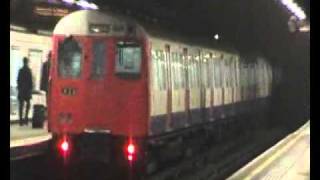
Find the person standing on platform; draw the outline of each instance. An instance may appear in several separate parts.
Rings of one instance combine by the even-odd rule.
[[[18,76],[17,83],[19,106],[19,125],[21,126],[25,124],[26,125],[28,125],[28,116],[30,108],[30,101],[32,97],[33,84],[32,79],[32,74],[31,70],[28,66],[29,60],[27,57],[24,57],[23,60],[24,65],[23,66],[19,71]],[[25,117],[23,120],[23,115],[24,103],[26,103],[26,106]]]

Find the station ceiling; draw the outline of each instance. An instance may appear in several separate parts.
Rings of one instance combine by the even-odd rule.
[[[305,57],[309,58],[309,33],[291,33],[288,29],[288,21],[291,15],[287,9],[280,3],[280,0],[90,0],[96,4],[103,10],[119,11],[143,20],[147,21],[167,30],[188,36],[198,37],[202,39],[206,39],[214,44],[218,43],[229,46],[239,51],[244,54],[253,53],[261,54],[269,59],[274,63],[281,63],[285,65],[289,62],[301,61],[300,58]],[[295,0],[305,11],[309,18],[309,0]],[[11,0],[10,6],[18,2],[23,3],[22,10],[26,10],[27,4],[37,1],[35,0]],[[16,13],[11,16],[16,16],[22,14],[19,19],[22,23],[24,20],[28,24],[37,22],[33,19],[26,21],[26,17],[23,13]],[[42,21],[49,22],[53,18],[41,18]],[[219,34],[219,42],[214,39],[215,34]],[[50,24],[51,29],[57,20],[53,20]],[[36,0],[39,2],[48,2],[54,0]]]
[[[131,15],[143,18],[152,22],[154,18],[158,24],[164,28],[188,35],[206,38],[215,41],[214,35],[219,34],[221,43],[228,44],[233,47],[244,53],[255,52],[266,56],[278,62],[289,58],[285,56],[290,52],[294,52],[295,45],[302,44],[307,45],[309,42],[309,33],[291,33],[288,29],[288,20],[292,14],[281,4],[280,0],[91,0],[100,7],[108,7],[112,10],[122,11]],[[295,0],[305,11],[309,18],[309,0]],[[304,53],[308,49],[299,49]],[[309,46],[298,46],[304,48]]]

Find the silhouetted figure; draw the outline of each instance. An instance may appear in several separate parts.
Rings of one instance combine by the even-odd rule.
[[[51,58],[51,52],[49,52],[47,59],[47,60],[42,66],[41,81],[40,89],[46,92],[46,94],[48,94],[48,90],[49,74],[49,69]]]
[[[18,87],[17,86],[18,91],[19,109],[19,123],[21,127],[24,124],[28,125],[28,116],[30,108],[30,100],[32,97],[33,82],[32,81],[32,74],[31,70],[28,66],[28,62],[29,62],[28,58],[24,57],[23,60],[24,65],[23,66],[19,71],[17,83]],[[24,104],[26,101],[26,106],[25,117],[23,120],[23,115]]]

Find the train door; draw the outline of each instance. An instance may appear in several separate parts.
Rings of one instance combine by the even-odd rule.
[[[95,128],[103,126],[104,123],[106,123],[103,106],[105,96],[104,96],[107,91],[106,80],[107,75],[108,71],[108,63],[109,59],[108,52],[109,43],[107,38],[94,38],[89,40],[88,47],[88,76],[85,80],[86,90],[86,99],[85,101],[87,105],[87,111],[90,118],[87,123],[87,127],[95,129]]]
[[[83,82],[87,76],[87,72],[85,71],[86,63],[86,51],[85,53],[86,47],[85,39],[80,37],[73,37],[71,36],[67,38],[60,38],[55,45],[54,50],[58,54],[53,58],[57,60],[53,64],[52,75],[52,79],[50,83],[52,88],[49,96],[50,100],[49,111],[49,118],[52,120],[58,120],[58,123],[53,123],[61,125],[68,129],[80,127],[84,125],[85,114],[87,106],[84,102],[85,92],[85,85]]]

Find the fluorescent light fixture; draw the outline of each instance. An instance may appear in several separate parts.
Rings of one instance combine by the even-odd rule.
[[[216,33],[214,37],[217,41],[219,39],[219,35],[217,34]]]
[[[306,19],[306,16],[304,12],[297,4],[292,1],[294,0],[281,0],[281,3],[289,9],[289,11],[290,11],[301,20]]]
[[[12,30],[21,31],[25,31],[28,29],[25,28],[20,26],[10,25],[10,29]]]
[[[81,8],[90,9],[98,9],[98,6],[93,3],[90,3],[86,1],[82,0],[80,1],[79,1],[76,3],[77,5],[83,7]]]
[[[39,30],[37,31],[39,34],[48,35],[52,35],[52,32],[44,30]]]
[[[71,4],[75,3],[75,1],[73,0],[63,0],[63,2]]]
[[[94,10],[98,9],[98,6],[97,5],[93,3],[89,3],[88,1],[82,0],[76,2],[75,0],[61,0],[64,2],[70,4],[77,4],[75,5],[79,6],[84,9],[94,9]]]
[[[299,31],[304,32],[309,32],[310,30],[310,25],[305,25],[307,26],[303,26],[299,28]]]

